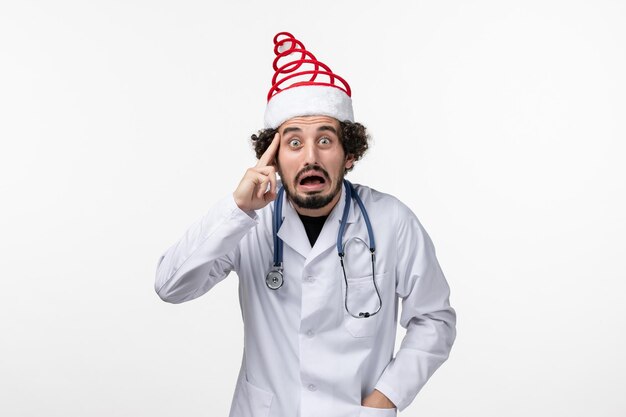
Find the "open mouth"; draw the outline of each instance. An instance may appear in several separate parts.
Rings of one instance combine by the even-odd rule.
[[[309,191],[314,191],[319,190],[323,188],[326,182],[326,180],[322,174],[315,172],[305,173],[301,179],[300,177],[299,184],[300,188]]]

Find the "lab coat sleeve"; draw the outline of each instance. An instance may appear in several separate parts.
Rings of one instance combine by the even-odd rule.
[[[396,269],[396,294],[402,299],[401,326],[406,329],[406,333],[395,356],[385,369],[375,387],[389,398],[400,412],[410,404],[427,381],[443,362],[447,359],[456,335],[456,313],[449,303],[449,288],[436,257],[432,241],[412,211],[398,200],[397,223],[398,243]]]
[[[219,202],[209,210],[207,214],[190,227],[178,242],[168,249],[159,259],[156,273],[155,290],[162,300],[172,303],[180,303],[194,299],[204,294],[236,268],[235,262],[237,247],[242,238],[257,224],[257,216],[255,212],[243,212],[236,204],[233,197],[229,196]]]

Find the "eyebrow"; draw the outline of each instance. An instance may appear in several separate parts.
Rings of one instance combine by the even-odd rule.
[[[293,131],[297,131],[301,132],[302,130],[300,128],[296,127],[288,127],[283,130],[282,135],[284,135],[288,133]]]
[[[318,128],[318,132],[325,131],[330,131],[334,133],[334,134],[338,134],[337,133],[336,129],[333,126],[325,125]]]
[[[320,126],[317,130],[318,132],[325,131],[330,131],[334,133],[334,134],[338,134],[337,133],[336,129],[332,126],[328,125],[323,125],[325,126]],[[303,130],[298,127],[288,127],[283,130],[282,135],[286,135],[288,133],[293,131],[298,132],[303,132],[301,131]]]

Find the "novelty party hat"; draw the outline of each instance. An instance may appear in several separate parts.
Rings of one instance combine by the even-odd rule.
[[[267,95],[268,102],[265,113],[265,128],[277,128],[288,119],[298,116],[321,115],[333,117],[341,121],[354,121],[350,86],[343,78],[333,73],[327,65],[317,60],[315,56],[304,47],[303,43],[287,32],[280,32],[273,38],[275,58],[273,62],[274,75],[272,79],[272,86]]]

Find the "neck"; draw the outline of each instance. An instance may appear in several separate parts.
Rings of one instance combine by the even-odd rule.
[[[290,200],[297,213],[301,215],[312,217],[316,217],[327,216],[332,210],[341,198],[342,193],[340,191],[333,199],[332,201],[325,206],[318,209],[309,209],[300,207]]]

